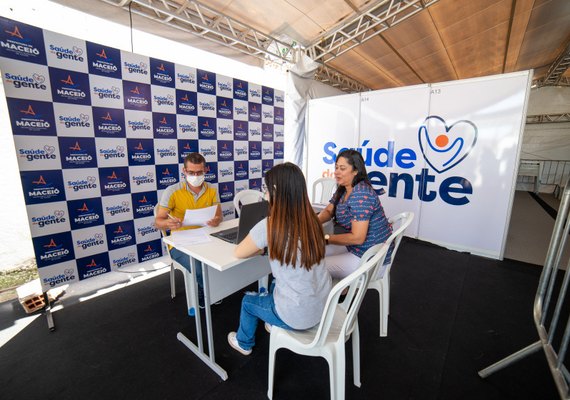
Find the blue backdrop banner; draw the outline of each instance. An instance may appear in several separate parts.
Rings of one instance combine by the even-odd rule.
[[[264,172],[283,160],[284,124],[284,92],[272,88],[202,70],[136,54],[52,32],[12,20],[0,17],[0,64],[37,263],[43,290],[96,276],[134,264],[161,257],[164,252],[159,232],[154,225],[153,209],[165,188],[181,179],[182,162],[187,153],[199,151],[207,158],[206,181],[217,187],[225,219],[234,217],[233,200],[236,193],[245,189],[260,189]]]

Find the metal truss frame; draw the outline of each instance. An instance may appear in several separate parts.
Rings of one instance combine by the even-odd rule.
[[[570,66],[570,44],[569,42],[565,49],[556,59],[550,66],[547,73],[545,78],[541,80],[540,85],[543,86],[557,86],[563,77],[563,75]]]
[[[570,122],[570,113],[564,113],[560,114],[547,114],[527,116],[526,121],[527,124],[551,123]]]
[[[545,79],[534,79],[532,88],[539,87],[551,86],[562,87],[570,87],[570,77],[566,77],[562,76],[562,77],[558,78],[557,82],[552,84],[546,83],[545,84]]]
[[[280,63],[290,68],[296,61],[298,49],[294,43],[289,44],[263,33],[248,25],[193,0],[187,0],[180,4],[170,0],[100,0],[106,3],[119,7],[127,11],[183,31],[257,58],[271,64]],[[365,91],[370,89],[361,83],[328,66],[322,65],[317,72],[315,79],[346,92]]]
[[[306,48],[302,49],[294,43],[287,43],[264,33],[231,17],[217,11],[195,0],[186,0],[181,3],[170,0],[99,0],[130,12],[257,58],[271,64],[280,64],[289,68],[296,62],[298,52],[303,51],[314,60],[322,64],[317,71],[314,79],[346,92],[367,91],[369,87],[331,67],[327,63],[384,31],[434,4],[440,0],[384,0],[377,2],[356,16],[345,21],[316,40]],[[570,79],[562,76],[570,66],[570,43],[550,67],[545,78],[536,81],[537,86],[570,86]]]
[[[372,5],[355,17],[344,22],[339,26],[328,32],[316,40],[305,49],[306,54],[314,60],[324,63],[328,62],[338,57],[348,51],[362,44],[373,37],[438,2],[440,0],[385,0]]]
[[[192,34],[199,37],[222,45],[261,59],[291,63],[295,63],[295,50],[293,44],[289,44],[279,40],[237,20],[214,10],[194,0],[187,0],[180,4],[171,0],[100,0],[106,3],[123,8],[125,10],[169,26]]]
[[[314,79],[317,81],[321,82],[345,92],[349,93],[370,91],[371,89],[358,81],[347,76],[329,66],[322,64],[316,71]]]

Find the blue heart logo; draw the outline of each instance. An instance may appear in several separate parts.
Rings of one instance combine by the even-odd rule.
[[[466,120],[460,120],[449,126],[446,123],[444,119],[438,116],[428,116],[418,131],[418,140],[423,156],[426,161],[433,169],[439,173],[449,170],[466,158],[474,146],[477,140],[478,131],[476,126],[473,122]]]

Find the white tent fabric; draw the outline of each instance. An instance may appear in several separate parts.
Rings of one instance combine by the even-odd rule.
[[[305,150],[306,146],[306,124],[307,104],[310,99],[339,95],[345,93],[337,89],[314,80],[314,76],[319,64],[310,59],[307,55],[302,54],[299,58],[297,64],[290,69],[287,75],[287,83],[285,99],[285,119],[284,160],[294,163],[306,172],[306,158],[308,155]]]
[[[524,131],[521,155],[521,159],[526,160],[547,160],[570,161],[570,123],[550,123],[548,124],[527,124]]]
[[[566,122],[561,122],[557,123],[527,124],[524,131],[521,155],[521,159],[534,160],[547,160],[570,161],[570,123]],[[555,115],[570,113],[570,87],[541,87],[543,88],[533,89],[530,93],[527,114],[529,116],[548,114]]]

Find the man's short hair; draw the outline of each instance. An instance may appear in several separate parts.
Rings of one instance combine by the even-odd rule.
[[[184,162],[184,167],[189,162],[193,164],[203,164],[205,168],[206,164],[206,161],[204,157],[204,156],[197,152],[192,152],[194,153],[190,153],[185,157]]]

